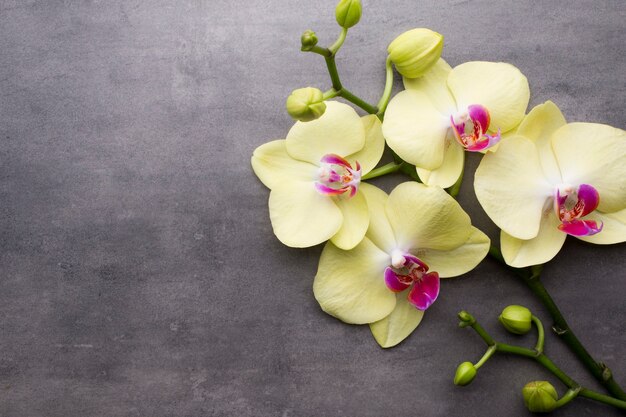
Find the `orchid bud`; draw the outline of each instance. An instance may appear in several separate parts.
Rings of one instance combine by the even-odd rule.
[[[444,39],[441,34],[425,28],[417,28],[405,32],[392,41],[388,47],[389,57],[394,64],[398,72],[405,77],[410,78],[417,78],[425,74],[439,59],[441,55],[443,47]]]
[[[517,305],[510,305],[503,310],[499,318],[500,321],[505,328],[510,332],[516,334],[525,334],[529,332],[531,328],[531,323],[532,313],[528,308]]]
[[[318,43],[318,39],[315,32],[311,30],[307,30],[302,34],[301,39],[301,50],[304,51],[309,51]]]
[[[470,362],[463,362],[457,368],[454,380],[454,384],[459,386],[463,386],[467,385],[472,382],[475,377],[477,373],[476,367]]]
[[[539,413],[553,411],[557,406],[558,395],[553,385],[546,381],[536,381],[526,384],[522,391],[525,404],[529,411]]]
[[[343,28],[347,29],[357,24],[360,20],[362,11],[361,4],[360,0],[340,0],[336,8],[335,12],[337,23]]]
[[[287,111],[292,118],[304,122],[311,121],[317,119],[323,115],[326,109],[326,105],[323,100],[323,92],[317,88],[307,87],[294,90],[286,101],[286,107]]]

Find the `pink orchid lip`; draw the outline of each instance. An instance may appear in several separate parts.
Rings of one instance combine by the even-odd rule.
[[[318,179],[315,183],[316,190],[324,195],[333,196],[343,194],[349,190],[352,198],[356,193],[361,180],[362,173],[362,169],[358,161],[355,161],[355,168],[344,158],[335,154],[325,154],[320,161],[320,168],[318,174]]]
[[[597,221],[579,219],[593,212],[598,207],[600,199],[598,191],[592,186],[588,184],[581,184],[575,191],[572,186],[558,187],[556,189],[554,203],[556,213],[561,223],[558,228],[562,231],[573,236],[590,236],[598,233],[603,229],[603,224],[598,225]],[[563,196],[560,191],[564,191]],[[576,199],[574,204],[574,198]]]
[[[408,296],[408,300],[413,306],[422,311],[428,309],[438,297],[440,288],[439,277],[438,272],[428,272],[429,268],[422,260],[408,253],[403,255],[405,259],[404,265],[400,268],[395,268],[391,265],[385,269],[384,277],[387,287],[394,292],[401,292],[412,286]]]
[[[467,107],[467,113],[463,113],[456,121],[454,115],[450,116],[450,120],[453,132],[459,144],[469,151],[475,152],[485,150],[499,142],[501,138],[500,130],[494,135],[490,135],[486,133],[490,124],[490,115],[487,109],[483,105],[474,104]],[[466,126],[471,121],[472,132],[466,133]]]

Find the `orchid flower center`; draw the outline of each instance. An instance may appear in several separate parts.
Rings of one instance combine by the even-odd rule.
[[[601,222],[599,226],[595,220],[581,220],[580,218],[589,214],[595,210],[599,204],[599,193],[595,188],[587,184],[582,184],[577,188],[567,184],[563,184],[556,187],[555,191],[554,204],[555,211],[561,223],[558,227],[561,231],[574,236],[589,236],[600,232],[604,226]]]
[[[358,161],[355,161],[355,168],[345,159],[335,154],[327,154],[321,158],[317,176],[317,180],[315,184],[316,189],[322,194],[327,195],[337,195],[342,194],[350,190],[350,197],[353,197],[356,193],[361,180],[362,170]]]
[[[499,128],[496,135],[489,135],[486,133],[490,124],[490,116],[488,110],[483,106],[476,104],[468,106],[466,111],[462,111],[450,116],[450,123],[456,139],[467,151],[481,151],[493,146],[500,141],[501,137]]]
[[[391,255],[391,265],[385,269],[384,279],[387,286],[392,292],[400,292],[412,287],[408,295],[408,301],[419,310],[425,310],[431,306],[438,297],[440,286],[438,272],[429,272],[429,266],[418,258],[408,253],[395,249]]]

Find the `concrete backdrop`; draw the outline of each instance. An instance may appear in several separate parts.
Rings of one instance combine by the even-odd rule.
[[[267,209],[268,192],[252,173],[248,159],[257,145],[284,136],[292,123],[282,106],[291,89],[311,85],[326,89],[330,85],[321,57],[299,52],[299,33],[308,28],[318,31],[321,44],[331,43],[339,32],[334,19],[335,1],[251,0],[246,2],[219,0],[1,0],[0,9],[0,415],[8,417],[71,416],[526,416],[520,389],[527,381],[550,378],[562,395],[564,388],[541,368],[518,357],[495,356],[470,387],[458,388],[451,383],[458,362],[480,358],[485,345],[472,331],[457,328],[456,311],[466,307],[499,339],[534,344],[533,340],[509,338],[495,321],[502,306],[523,302],[549,323],[548,316],[523,285],[490,259],[464,277],[443,282],[441,296],[413,336],[392,350],[380,350],[366,327],[348,326],[322,313],[312,295],[311,286],[321,246],[299,251],[282,246],[272,234]],[[531,81],[531,106],[549,99],[558,104],[569,121],[593,121],[625,128],[626,3],[622,0],[528,1],[395,0],[365,3],[362,22],[351,31],[337,62],[345,85],[374,103],[383,89],[385,47],[400,32],[425,25],[446,35],[445,57],[453,66],[468,60],[510,61]],[[569,238],[563,250],[545,269],[545,283],[591,352],[611,366],[621,384],[626,384],[626,287],[624,245],[596,247]],[[497,239],[497,230],[477,204],[471,185],[478,158],[471,156],[460,200],[476,225]],[[593,388],[595,384],[560,341],[550,333],[546,351],[573,376]],[[620,415],[608,407],[580,398],[554,416]],[[398,175],[375,182],[388,190],[405,178]]]

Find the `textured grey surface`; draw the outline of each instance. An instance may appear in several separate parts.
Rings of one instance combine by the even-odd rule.
[[[299,53],[299,34],[313,28],[327,44],[338,34],[333,15],[335,1],[128,0],[1,0],[0,9],[0,415],[8,417],[87,416],[526,416],[519,391],[527,381],[549,377],[544,370],[522,359],[500,356],[488,362],[473,385],[460,389],[451,383],[457,363],[479,358],[484,344],[470,331],[457,328],[455,314],[461,308],[469,309],[498,337],[513,341],[498,328],[495,317],[509,303],[524,303],[550,322],[524,286],[489,259],[465,277],[444,282],[441,296],[416,332],[397,348],[384,351],[377,346],[366,327],[348,326],[322,313],[312,296],[311,285],[321,247],[298,251],[284,247],[273,237],[267,211],[268,192],[252,174],[248,159],[256,146],[284,135],[292,123],[283,110],[284,99],[293,88],[308,85],[328,88],[327,74],[320,57]],[[365,3],[363,21],[351,31],[338,62],[345,85],[374,103],[383,88],[385,47],[397,33],[425,25],[446,35],[445,58],[453,65],[469,60],[509,61],[519,67],[531,82],[531,105],[554,100],[570,121],[595,121],[625,128],[626,2],[608,1],[397,0]],[[545,271],[545,281],[583,341],[612,367],[620,383],[626,384],[626,323],[624,246],[597,247],[571,240]],[[548,335],[547,352],[576,378],[596,386],[555,336]],[[459,199],[477,225],[495,238],[496,230],[475,201],[469,174]],[[581,398],[554,416],[620,415],[608,407]],[[389,190],[404,178],[389,177],[376,183]],[[469,169],[476,169],[477,157],[470,158]]]

